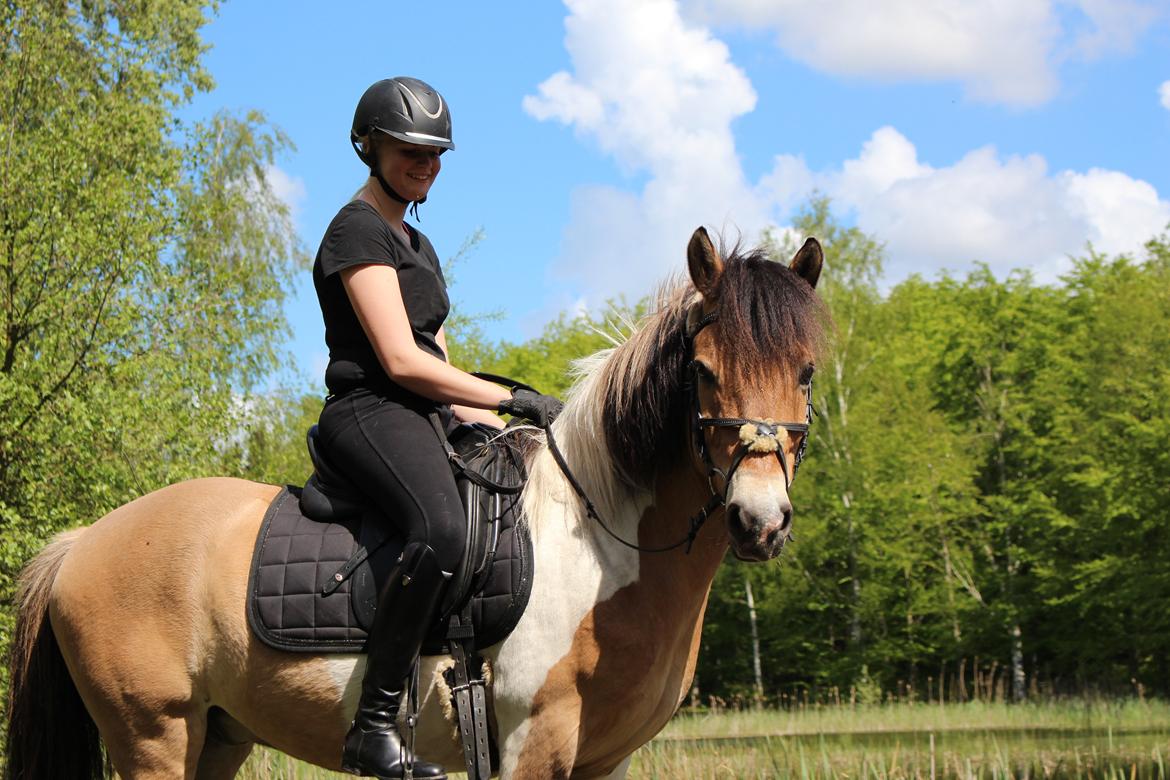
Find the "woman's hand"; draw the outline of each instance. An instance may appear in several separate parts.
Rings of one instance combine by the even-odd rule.
[[[560,413],[563,408],[563,402],[553,396],[542,394],[526,388],[517,388],[512,391],[511,397],[500,402],[497,410],[502,414],[509,414],[529,420],[542,428],[547,428]]]

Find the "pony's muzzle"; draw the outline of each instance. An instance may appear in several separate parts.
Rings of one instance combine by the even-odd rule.
[[[734,479],[727,501],[726,518],[733,551],[739,559],[747,561],[760,561],[769,560],[779,554],[790,534],[792,521],[793,507],[783,482],[767,476],[750,473],[739,473]]]

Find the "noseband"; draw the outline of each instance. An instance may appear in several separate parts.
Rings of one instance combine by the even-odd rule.
[[[621,538],[605,523],[571,471],[556,443],[550,425],[545,428],[549,450],[574,491],[585,505],[587,515],[595,520],[607,534],[626,547],[642,552],[655,553],[666,552],[684,545],[688,554],[697,535],[710,514],[726,504],[726,496],[736,470],[748,454],[774,452],[780,464],[787,491],[803,458],[813,414],[811,379],[806,394],[806,421],[802,423],[744,418],[708,418],[702,416],[698,389],[700,365],[694,356],[694,340],[705,327],[716,321],[716,313],[710,313],[701,318],[692,329],[684,330],[684,340],[686,357],[684,387],[689,395],[692,412],[690,416],[691,438],[705,469],[711,498],[690,520],[688,533],[676,543],[659,547],[644,547]],[[714,464],[706,439],[706,428],[734,427],[739,429],[739,440],[727,470],[721,469]],[[787,463],[779,433],[781,429],[802,435],[794,460],[791,480],[788,475]],[[723,482],[722,492],[715,487],[715,480],[718,476]]]
[[[691,422],[694,444],[706,470],[709,487],[713,497],[718,499],[716,506],[726,504],[726,495],[735,472],[746,456],[751,453],[774,452],[780,464],[787,492],[804,456],[813,414],[811,380],[806,395],[806,419],[804,423],[774,421],[770,418],[763,420],[744,418],[706,418],[702,416],[698,390],[700,365],[694,358],[694,340],[704,328],[716,321],[717,316],[713,313],[705,316],[685,335],[689,378],[687,386],[693,412]],[[739,440],[728,468],[724,471],[714,464],[707,446],[705,428],[739,428]],[[802,435],[801,441],[795,454],[791,480],[788,475],[788,465],[779,433],[781,429]],[[715,487],[716,476],[724,482],[721,494]]]

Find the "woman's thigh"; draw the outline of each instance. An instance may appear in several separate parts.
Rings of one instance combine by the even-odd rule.
[[[435,550],[443,569],[453,571],[463,553],[465,514],[445,451],[434,428],[423,412],[372,396],[337,399],[321,415],[321,441],[328,455],[410,540],[424,542]]]

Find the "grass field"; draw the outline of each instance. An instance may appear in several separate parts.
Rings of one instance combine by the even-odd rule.
[[[798,778],[802,780],[890,780],[944,778],[1003,780],[1010,778],[1061,778],[1116,780],[1170,780],[1166,765],[1170,760],[1170,703],[1126,700],[1122,701],[1065,701],[1015,706],[981,703],[954,705],[899,704],[868,707],[814,707],[791,711],[768,710],[680,713],[655,740],[635,754],[629,778]],[[321,780],[347,777],[305,765],[273,752],[257,750],[240,775],[249,780]]]

